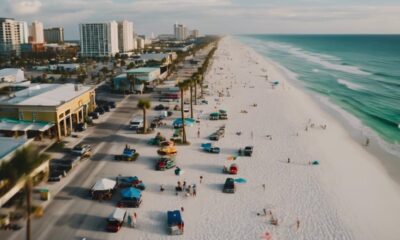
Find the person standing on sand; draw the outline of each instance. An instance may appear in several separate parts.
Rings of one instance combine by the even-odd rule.
[[[200,128],[198,128],[197,135],[198,138],[200,138]]]
[[[136,227],[137,217],[137,216],[136,212],[134,212],[131,225],[134,229]]]
[[[300,222],[299,219],[297,219],[296,224],[297,230],[298,230],[300,226]]]
[[[368,146],[370,142],[369,138],[366,138],[365,146],[367,147]]]
[[[265,192],[266,189],[266,185],[264,184],[262,184],[262,186]]]
[[[202,183],[203,177],[204,176],[200,176],[200,183]]]
[[[128,225],[132,227],[132,219],[131,214],[128,214],[128,220],[127,221]]]
[[[290,158],[288,158],[287,163],[290,163]]]

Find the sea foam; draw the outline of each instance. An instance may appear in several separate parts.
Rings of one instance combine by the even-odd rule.
[[[372,74],[364,71],[363,71],[357,67],[353,66],[336,64],[336,63],[329,62],[329,60],[340,60],[336,58],[328,56],[328,55],[310,53],[300,48],[294,47],[290,45],[284,44],[280,44],[273,42],[268,42],[267,44],[269,47],[288,52],[289,53],[295,56],[302,58],[306,60],[320,65],[326,68],[343,72],[360,75],[370,75]]]
[[[363,86],[347,81],[343,79],[337,79],[337,81],[338,83],[343,85],[350,89],[354,90],[358,90],[365,89]]]

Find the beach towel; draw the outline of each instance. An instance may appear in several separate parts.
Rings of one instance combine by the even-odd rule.
[[[238,178],[234,180],[235,182],[240,183],[247,183],[247,180],[243,178]]]

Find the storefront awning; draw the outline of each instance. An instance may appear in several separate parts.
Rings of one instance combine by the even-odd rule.
[[[36,122],[28,121],[18,120],[6,118],[0,118],[0,131],[40,131],[42,132],[47,130],[54,126],[54,123],[47,122],[41,121],[34,121]]]

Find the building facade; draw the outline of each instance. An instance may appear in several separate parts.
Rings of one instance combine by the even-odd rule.
[[[9,18],[0,18],[0,55],[9,55],[13,54],[20,55],[20,48],[21,44],[28,43],[28,27],[27,22],[21,21],[17,21],[13,19]]]
[[[29,42],[32,43],[44,43],[44,36],[43,23],[37,21],[33,21],[29,28]]]
[[[56,27],[56,28],[45,29],[44,32],[44,38],[46,43],[63,43],[64,41],[64,28],[60,27]]]
[[[144,49],[145,47],[145,40],[143,38],[137,37],[136,39],[136,43],[137,49]]]
[[[83,122],[88,113],[94,110],[95,106],[95,91],[92,87],[84,86],[80,86],[72,84],[40,84],[31,86],[26,89],[16,92],[8,98],[0,100],[0,118],[6,118],[10,121],[13,120],[19,125],[29,123],[52,124],[52,128],[48,130],[51,135],[60,139],[64,136],[68,136],[73,130],[74,124]],[[14,128],[10,128],[10,132],[19,134]]]
[[[118,42],[118,25],[116,21],[112,21],[107,23],[87,23],[79,25],[80,34],[81,54],[82,57],[99,57],[114,56],[119,51]]]
[[[188,36],[187,27],[185,25],[179,24],[175,24],[174,27],[174,33],[175,39],[181,41],[186,40]]]
[[[133,29],[133,23],[129,21],[123,20],[125,21],[118,22],[118,40],[119,52],[122,53],[128,52],[134,49],[133,42],[133,34],[134,36]]]

